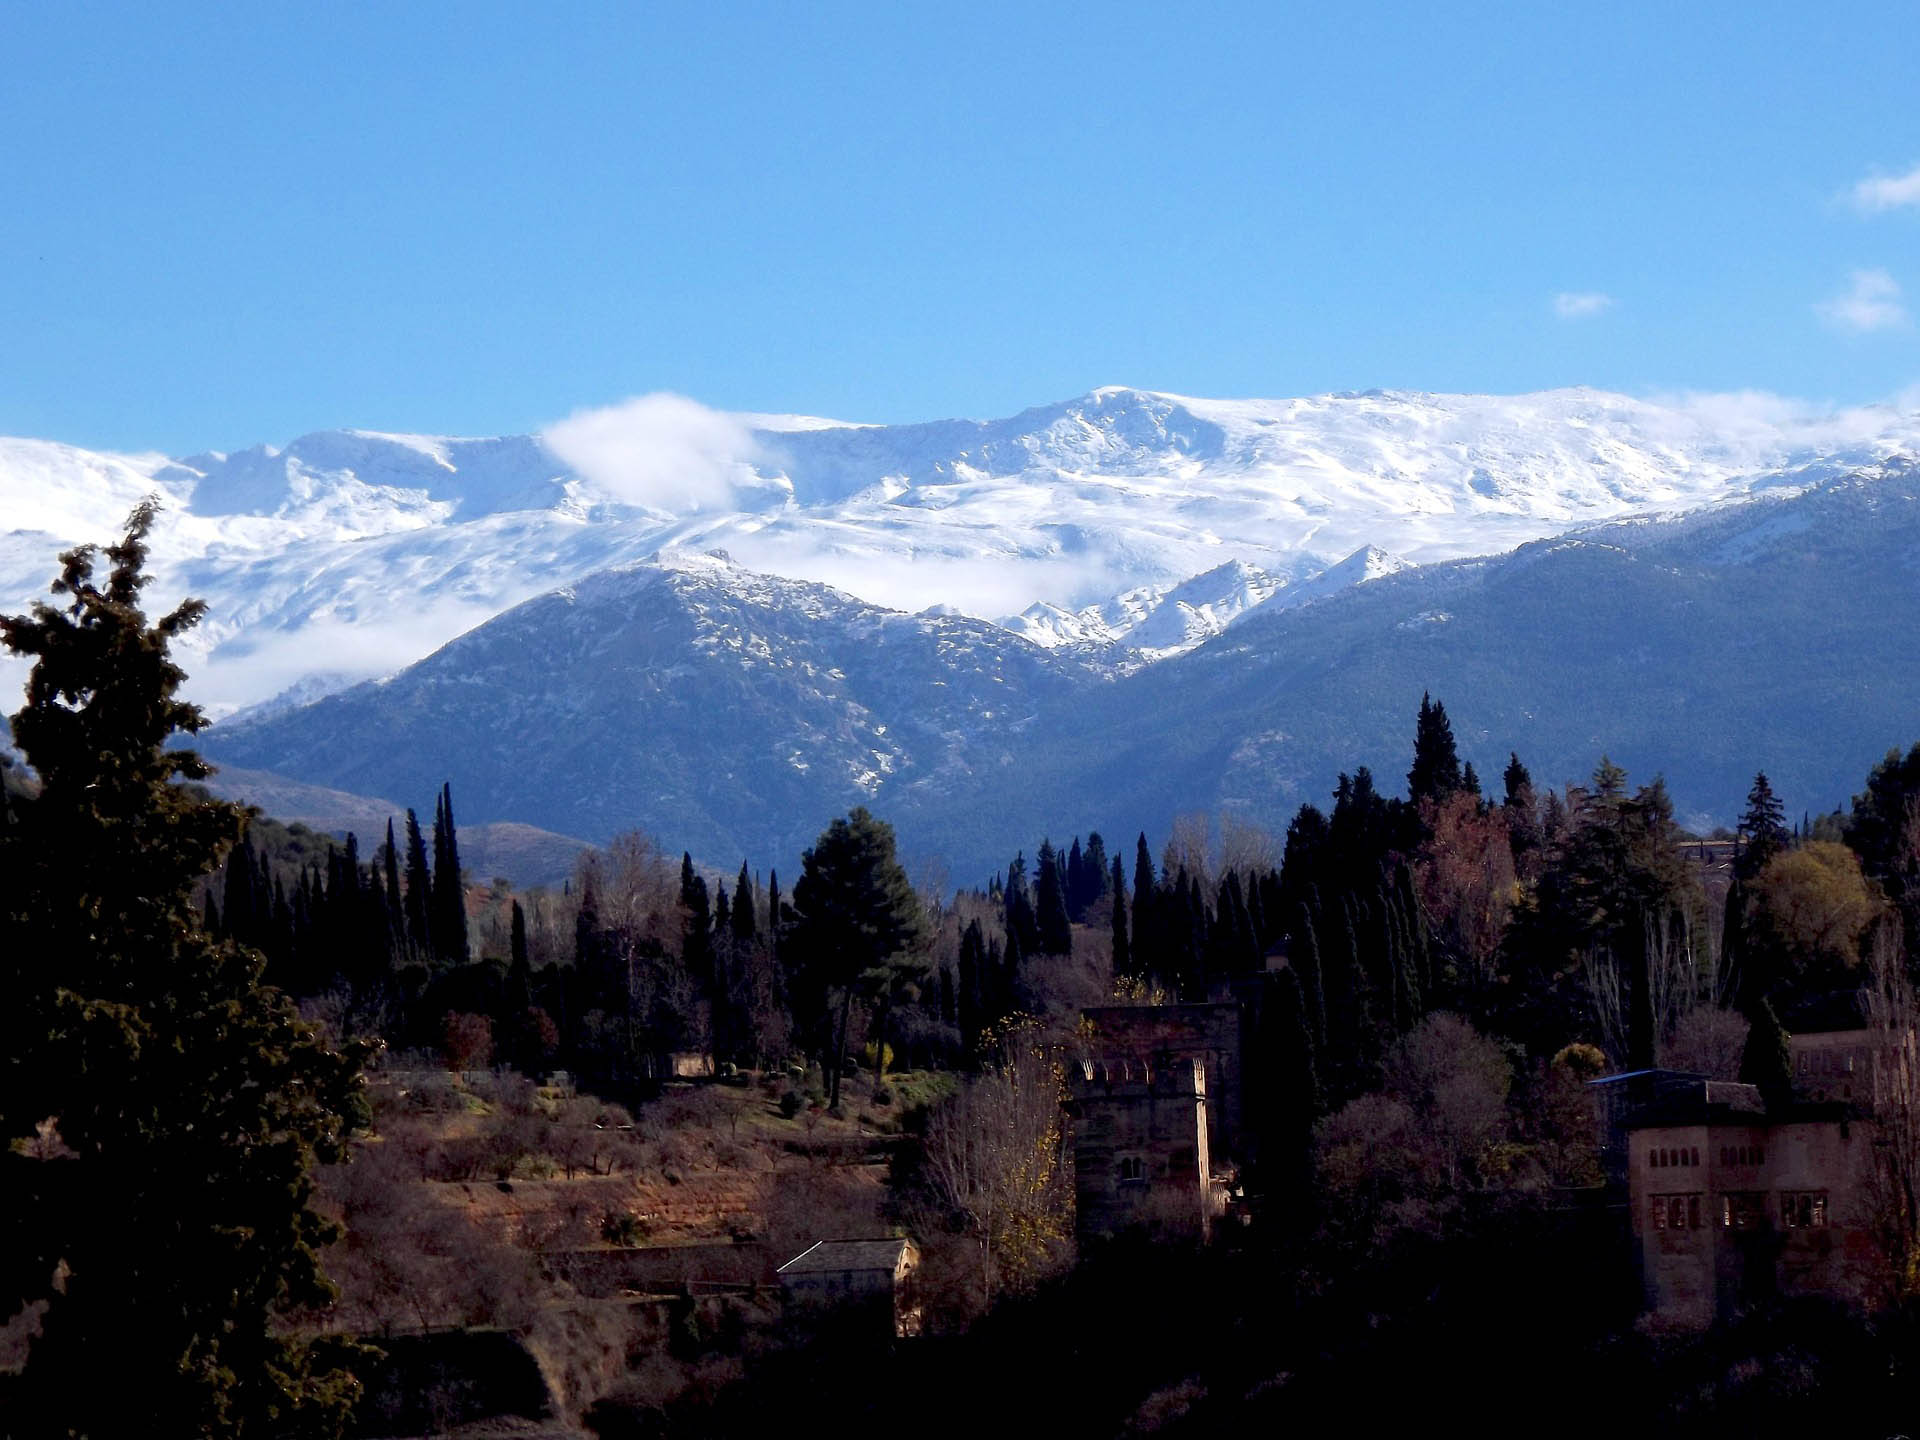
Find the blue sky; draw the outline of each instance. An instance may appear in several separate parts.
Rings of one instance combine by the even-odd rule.
[[[1637,392],[1758,388],[1835,403],[1893,397],[1920,379],[1920,107],[1911,94],[1920,6],[1643,6],[451,5],[399,6],[10,6],[0,10],[0,430],[107,448],[225,449],[339,425],[470,434],[530,430],[580,407],[665,388],[716,406],[887,421],[1005,413],[1115,382],[1209,395],[1279,395],[1371,386],[1508,391],[1582,382]]]

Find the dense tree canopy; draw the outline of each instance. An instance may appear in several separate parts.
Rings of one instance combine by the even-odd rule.
[[[11,881],[0,917],[0,1139],[58,1136],[31,1152],[0,1154],[0,1272],[8,1311],[24,1299],[48,1305],[7,1418],[14,1434],[118,1434],[121,1408],[135,1394],[154,1434],[257,1436],[337,1432],[355,1386],[335,1362],[275,1330],[276,1317],[330,1298],[317,1258],[332,1229],[309,1206],[314,1162],[339,1157],[356,1098],[357,1057],[328,1049],[279,992],[262,986],[259,954],[206,936],[193,889],[240,836],[246,813],[183,784],[209,772],[194,752],[167,748],[170,737],[202,727],[200,711],[177,697],[183,676],[168,649],[203,613],[193,601],[150,624],[139,606],[154,504],[137,508],[101,579],[93,546],[65,553],[54,592],[66,601],[0,620],[0,637],[34,665],[13,735],[42,786],[5,834],[0,865]]]

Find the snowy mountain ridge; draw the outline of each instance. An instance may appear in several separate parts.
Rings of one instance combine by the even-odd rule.
[[[157,491],[169,510],[154,538],[155,605],[195,593],[212,608],[184,655],[196,698],[216,713],[396,671],[511,606],[605,568],[654,554],[723,549],[753,571],[826,582],[877,604],[915,612],[939,605],[1004,623],[1021,638],[1126,671],[1183,652],[1253,612],[1297,604],[1398,562],[1498,553],[1577,525],[1643,514],[1683,512],[1770,490],[1792,489],[1920,447],[1920,417],[1885,406],[1825,414],[1754,396],[1645,400],[1579,388],[1508,397],[1372,392],[1274,400],[1213,400],[1111,386],[1000,420],[868,426],[801,416],[723,416],[684,402],[565,421],[539,434],[476,439],[340,430],[230,453],[107,455],[46,441],[0,439],[0,608],[17,609],[42,595],[59,547],[110,538],[138,497]]]

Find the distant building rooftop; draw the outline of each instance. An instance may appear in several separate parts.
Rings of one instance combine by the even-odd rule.
[[[913,1242],[903,1237],[888,1238],[832,1240],[820,1241],[779,1267],[776,1273],[785,1276],[850,1271],[896,1271],[903,1253]]]

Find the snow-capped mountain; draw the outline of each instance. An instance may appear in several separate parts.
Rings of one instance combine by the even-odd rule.
[[[866,427],[804,417],[718,416],[687,404],[564,421],[540,435],[469,440],[337,430],[225,455],[101,455],[45,441],[0,440],[0,607],[16,609],[43,594],[59,547],[110,537],[139,496],[158,491],[170,510],[155,537],[155,604],[196,593],[212,608],[184,654],[196,697],[219,715],[281,695],[393,672],[513,605],[598,571],[667,548],[724,549],[756,571],[830,583],[870,601],[916,611],[941,603],[980,617],[1012,616],[1014,633],[1125,669],[1183,652],[1247,613],[1290,604],[1366,574],[1345,560],[1368,549],[1418,562],[1502,551],[1580,523],[1711,505],[1769,487],[1795,487],[1920,446],[1920,419],[1887,408],[1819,415],[1748,397],[1648,401],[1580,389],[1511,397],[1376,393],[1222,402],[1111,387],[1002,420]]]
[[[964,881],[1006,860],[1006,846],[1089,829],[1161,837],[1176,813],[1221,810],[1279,831],[1302,800],[1324,801],[1337,773],[1367,763],[1395,790],[1409,760],[1413,712],[1426,689],[1445,700],[1464,754],[1491,781],[1515,749],[1544,784],[1585,777],[1605,752],[1642,780],[1663,769],[1683,817],[1730,819],[1758,768],[1797,811],[1842,804],[1886,747],[1916,739],[1920,675],[1910,663],[1920,594],[1920,467],[1900,460],[1694,512],[1585,526],[1499,556],[1403,567],[1361,550],[1334,576],[1281,587],[1195,649],[1128,672],[952,612],[888,612],[818,583],[769,577],[722,558],[677,552],[616,568],[515,608],[399,674],[288,713],[215,726],[202,739],[213,759],[366,795],[419,795],[450,779],[467,818],[527,823],[597,841],[636,825],[724,866],[744,856],[786,867],[834,813],[865,803],[895,822],[910,854],[944,856]]]
[[[207,731],[208,750],[223,761],[359,794],[413,794],[421,766],[447,768],[468,817],[509,819],[598,839],[641,824],[705,856],[728,856],[749,836],[793,855],[817,832],[821,804],[844,806],[924,788],[943,794],[973,790],[983,776],[1005,776],[1011,748],[1039,713],[1055,711],[1097,678],[989,623],[951,613],[889,612],[823,585],[749,572],[722,556],[669,551],[651,562],[623,564],[515,608],[385,682],[364,684],[292,713],[235,719]]]

